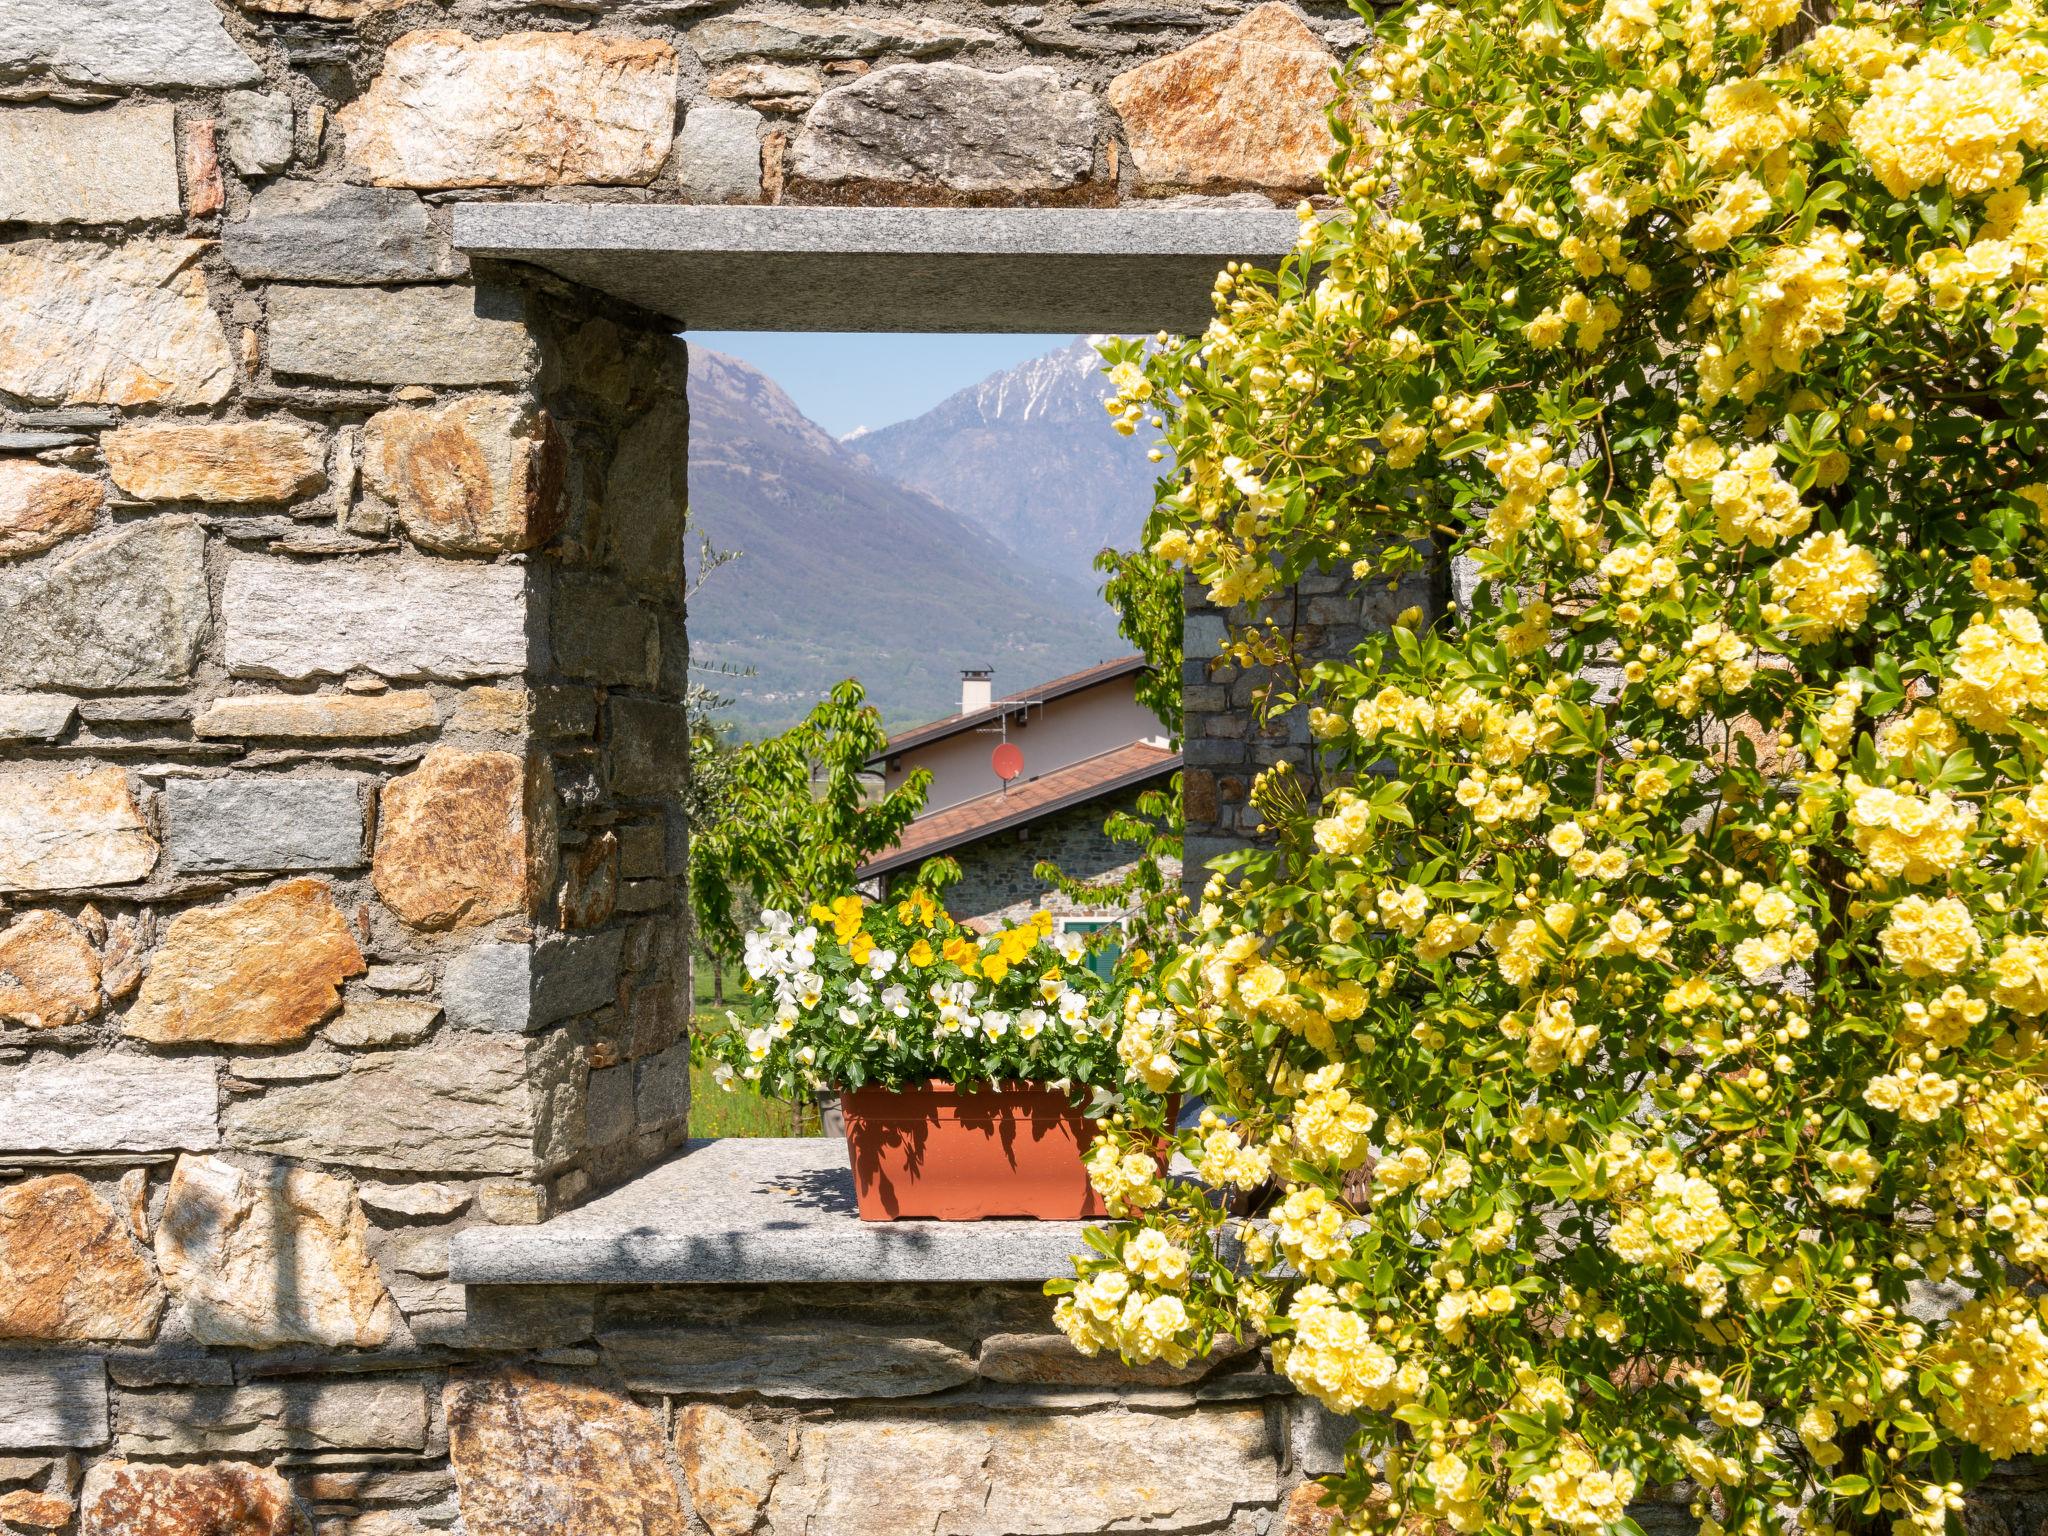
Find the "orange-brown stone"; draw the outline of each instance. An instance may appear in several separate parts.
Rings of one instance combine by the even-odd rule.
[[[1297,1486],[1288,1496],[1277,1536],[1328,1536],[1336,1516],[1336,1510],[1322,1505],[1324,1490],[1320,1483],[1308,1482]]]
[[[93,476],[24,459],[0,460],[0,559],[13,559],[39,553],[91,528],[106,496],[101,482]]]
[[[314,1536],[310,1519],[279,1472],[243,1462],[215,1462],[186,1466],[166,1466],[111,1460],[99,1463],[88,1474],[83,1491],[80,1536]]]
[[[376,739],[402,737],[433,729],[437,719],[432,696],[421,689],[380,694],[240,695],[217,699],[203,710],[193,724],[196,736],[215,738],[270,738],[316,740]]]
[[[390,504],[409,537],[424,548],[446,554],[494,554],[535,549],[560,530],[565,510],[566,446],[548,414],[517,398],[472,397],[434,408],[396,407],[371,418],[364,433],[364,473],[367,486]]]
[[[106,435],[101,442],[115,483],[131,496],[149,500],[233,504],[289,501],[325,486],[325,438],[317,429],[290,419],[248,423],[172,423],[127,426]]]
[[[1146,189],[1160,191],[1241,187],[1298,193],[1319,188],[1323,168],[1338,146],[1325,115],[1335,93],[1332,72],[1338,61],[1289,5],[1271,2],[1257,8],[1234,27],[1117,76],[1108,87],[1108,100],[1122,118],[1135,170]]]
[[[129,883],[143,879],[157,863],[158,845],[148,833],[126,772],[116,765],[81,768],[24,764],[0,770],[0,890],[47,890]]]
[[[550,884],[553,864],[552,789],[542,771],[531,770],[519,754],[438,748],[428,753],[416,771],[392,780],[382,791],[372,881],[385,905],[412,926],[429,929],[465,928],[509,916],[531,915],[540,892]]]
[[[350,927],[324,880],[303,877],[255,894],[180,914],[170,925],[124,1024],[128,1035],[160,1044],[200,1041],[267,1046],[301,1039],[339,1007],[341,982],[364,972],[365,964]]]
[[[205,1344],[270,1348],[301,1342],[335,1348],[374,1348],[388,1341],[397,1323],[396,1309],[368,1247],[368,1223],[350,1181],[313,1169],[273,1163],[252,1172],[211,1157],[186,1156],[175,1167],[154,1241],[165,1286],[182,1301],[192,1337]]]
[[[676,1441],[694,1511],[715,1536],[745,1536],[753,1530],[776,1477],[776,1460],[742,1418],[724,1409],[708,1404],[689,1404],[677,1417]]]
[[[0,1524],[32,1530],[59,1530],[69,1524],[74,1510],[73,1500],[61,1493],[20,1489],[0,1494]]]
[[[153,1337],[164,1299],[154,1272],[126,1217],[76,1175],[63,1174],[31,1179],[0,1189],[0,1340],[145,1342]]]
[[[444,1396],[451,1460],[468,1536],[603,1536],[683,1536],[688,1526],[667,1458],[661,1421],[653,1411],[621,1394],[600,1387],[548,1379],[518,1370],[451,1381]]]
[[[0,932],[0,1021],[16,1021],[33,1028],[58,1028],[81,1023],[97,1015],[102,1005],[100,961],[85,931],[69,919],[53,911],[30,912]]]

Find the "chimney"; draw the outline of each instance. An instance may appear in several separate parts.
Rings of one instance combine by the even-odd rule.
[[[987,709],[992,703],[992,682],[993,668],[965,668],[961,672],[961,701],[960,712],[964,715]]]

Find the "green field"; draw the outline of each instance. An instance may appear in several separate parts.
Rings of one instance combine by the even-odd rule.
[[[800,1129],[788,1101],[772,1099],[743,1087],[730,1093],[715,1083],[711,1066],[692,1063],[689,1133],[692,1138],[739,1137],[780,1137],[819,1135],[819,1116],[815,1102],[805,1103]],[[693,1030],[700,1036],[726,1028],[723,1013],[702,1006],[693,1020]]]

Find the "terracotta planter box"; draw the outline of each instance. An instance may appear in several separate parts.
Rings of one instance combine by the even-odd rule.
[[[1092,1127],[1081,1110],[1060,1090],[1028,1084],[966,1090],[937,1083],[898,1091],[873,1086],[843,1093],[841,1101],[860,1215],[866,1222],[917,1219],[960,1221],[1000,1218],[1101,1221],[1107,1213],[1090,1186],[1081,1160],[1092,1139]]]

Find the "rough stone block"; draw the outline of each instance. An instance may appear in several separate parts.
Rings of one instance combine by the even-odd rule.
[[[604,1146],[631,1136],[635,1128],[634,1109],[634,1066],[623,1064],[590,1073],[587,1116],[588,1140],[593,1147]]]
[[[0,743],[28,741],[51,741],[62,735],[76,716],[78,700],[67,695],[0,693]]]
[[[899,66],[864,75],[826,92],[810,111],[794,152],[793,169],[800,178],[815,182],[937,186],[961,192],[1016,193],[1065,189],[1086,181],[1093,169],[1100,114],[1092,94],[1064,85],[1057,70],[1031,65],[999,74],[942,62]]]
[[[312,1521],[281,1474],[270,1468],[237,1462],[217,1461],[185,1467],[105,1460],[90,1469],[82,1491],[80,1536],[313,1536]]]
[[[123,427],[101,438],[114,483],[133,497],[149,500],[250,503],[291,501],[325,486],[326,434],[294,419],[273,419],[259,422],[150,424]]]
[[[390,1170],[437,1174],[526,1174],[540,1161],[535,1147],[575,1141],[582,1131],[585,1070],[580,1051],[561,1034],[528,1044],[518,1037],[443,1033],[437,1040],[405,1052],[364,1054],[351,1072],[338,1078],[274,1087],[259,1098],[234,1103],[227,1112],[228,1132],[236,1145],[290,1157]]]
[[[85,931],[65,915],[50,911],[30,911],[0,931],[0,1021],[16,1021],[30,1028],[60,1028],[79,1024],[97,1016],[102,1005],[100,960]]]
[[[270,363],[277,373],[350,383],[473,387],[524,382],[536,367],[537,355],[514,296],[464,287],[438,286],[370,290],[281,284],[269,290]],[[0,387],[4,387],[5,331],[0,327]],[[0,297],[5,295],[5,267],[0,264]]]
[[[441,991],[449,1020],[454,1027],[504,1033],[530,1033],[615,1001],[622,967],[623,934],[617,930],[569,938],[555,938],[538,945],[494,941],[477,944],[449,959]]]
[[[43,552],[72,537],[90,530],[106,499],[103,485],[93,476],[27,459],[0,460],[0,560],[12,560]]]
[[[624,428],[609,470],[599,540],[600,553],[606,565],[628,586],[673,602],[680,600],[685,548],[685,513],[689,500],[687,466],[688,423],[685,399],[680,390],[664,396]]]
[[[147,833],[125,772],[117,767],[77,769],[38,765],[0,768],[0,890],[48,890],[130,883],[144,878],[156,864],[157,844]]]
[[[635,1113],[641,1129],[665,1128],[687,1118],[690,1104],[689,1048],[687,1043],[679,1043],[635,1063]]]
[[[122,1394],[118,1407],[116,1451],[121,1454],[150,1456],[264,1453],[282,1451],[420,1451],[425,1447],[428,1427],[426,1389],[417,1379],[343,1379],[250,1384],[232,1388],[204,1387]]]
[[[676,1444],[694,1511],[715,1536],[745,1536],[754,1529],[777,1474],[775,1458],[741,1417],[712,1404],[689,1404],[677,1415]]]
[[[35,1057],[0,1074],[0,1151],[82,1153],[208,1149],[218,1144],[216,1066],[211,1060],[197,1058],[169,1059],[103,1054],[83,1057]]]
[[[109,1436],[108,1402],[104,1366],[97,1357],[69,1354],[7,1354],[0,1354],[0,1450],[56,1448],[94,1448],[105,1444]]]
[[[62,81],[77,85],[216,87],[249,85],[262,78],[257,64],[231,39],[212,0],[10,0],[0,15],[0,78],[45,68]]]
[[[153,1337],[164,1300],[161,1288],[128,1219],[75,1174],[30,1179],[0,1189],[0,1340],[145,1342]]]
[[[168,102],[130,104],[90,113],[15,108],[0,115],[0,162],[9,166],[9,175],[0,182],[0,222],[39,224],[124,222],[176,216],[180,212],[173,108]]]
[[[1321,189],[1323,168],[1338,147],[1325,115],[1335,92],[1333,74],[1338,62],[1290,4],[1262,4],[1234,27],[1120,75],[1109,86],[1108,99],[1122,119],[1135,170],[1147,190],[1249,187],[1292,193]]]
[[[829,1326],[788,1328],[621,1330],[599,1334],[606,1360],[621,1380],[634,1389],[688,1395],[751,1392],[770,1399],[814,1402],[844,1399],[887,1399],[923,1396],[961,1385],[974,1378],[974,1368],[963,1351],[943,1341],[906,1335],[883,1326],[835,1324]]]
[[[134,523],[0,579],[0,683],[32,688],[125,689],[180,687],[188,682],[196,665],[210,617],[203,528],[181,516]]]
[[[287,180],[263,190],[253,199],[248,216],[224,227],[221,245],[231,267],[242,277],[348,284],[415,282],[458,275],[460,262],[434,234],[422,199],[408,191]]]
[[[254,91],[231,91],[223,98],[225,142],[230,161],[244,177],[255,178],[274,174],[289,165],[294,147],[294,111],[289,97],[280,92]]]
[[[296,679],[363,670],[398,679],[466,679],[516,675],[527,668],[526,573],[519,567],[422,560],[313,565],[255,556],[238,556],[229,563],[221,601],[228,668],[236,675]]]
[[[650,797],[680,793],[688,775],[688,721],[684,705],[660,700],[617,697],[609,702],[606,781],[615,794],[631,797]]]
[[[386,51],[382,71],[367,91],[338,114],[351,175],[380,185],[431,188],[589,184],[645,185],[658,174],[673,132],[678,65],[673,47],[659,40],[559,33],[526,33],[481,40],[448,29],[406,33]]]
[[[612,1536],[628,1530],[644,1536],[683,1536],[689,1527],[668,1462],[661,1420],[653,1410],[605,1388],[512,1371],[451,1381],[444,1394],[451,1463],[457,1480],[464,1526],[470,1536],[528,1536],[543,1529],[552,1536]]]
[[[414,772],[389,781],[381,795],[372,879],[380,900],[409,925],[434,930],[471,927],[503,917],[530,915],[554,878],[553,790],[543,765],[509,752],[471,752],[437,746]]]
[[[536,549],[559,530],[565,513],[566,443],[547,414],[521,398],[470,397],[433,408],[398,407],[371,418],[364,429],[364,484],[392,507],[410,539],[423,548],[442,554],[487,555]]]
[[[911,58],[946,54],[973,43],[998,41],[1000,35],[939,20],[906,19],[841,12],[821,13],[787,9],[763,14],[717,18],[691,29],[687,41],[711,68],[744,60],[818,61],[873,57],[885,54]]]
[[[207,244],[194,240],[144,239],[107,247],[80,243],[24,242],[0,248],[0,389],[41,405],[95,404],[194,407],[220,403],[235,385],[235,360],[220,322],[208,301],[204,275],[197,263]]]
[[[555,663],[566,675],[611,686],[652,687],[658,673],[660,648],[654,613],[603,583],[565,582],[555,587],[551,609],[551,636]]]
[[[163,1045],[202,1041],[246,1045],[276,1045],[299,1041],[338,1007],[343,980],[363,973],[364,963],[349,922],[336,905],[327,881],[300,877],[267,890],[180,913],[169,925],[162,945],[152,958],[138,1000],[123,1022],[127,1035]]]
[[[390,1049],[415,1044],[427,1037],[443,1011],[434,1004],[404,999],[372,996],[351,998],[345,1005],[342,1015],[325,1029],[322,1036],[329,1044],[348,1049]]]
[[[361,779],[350,776],[283,776],[236,774],[214,779],[172,779],[166,787],[166,845],[173,870],[180,872],[223,870],[248,871],[350,869],[364,865],[366,821]]]
[[[396,1325],[397,1313],[367,1249],[367,1223],[348,1181],[313,1169],[275,1166],[254,1174],[213,1157],[184,1157],[174,1171],[154,1240],[164,1284],[183,1303],[191,1335],[201,1343],[269,1348],[295,1343],[371,1349],[386,1341]]]
[[[671,156],[679,182],[693,200],[709,202],[753,201],[761,196],[761,114],[751,108],[723,103],[709,103],[689,110]]]
[[[1233,1409],[1169,1417],[1134,1413],[1030,1417],[1000,1414],[957,1420],[843,1420],[806,1427],[796,1461],[777,1483],[767,1509],[773,1529],[860,1531],[863,1536],[921,1536],[935,1528],[968,1536],[1041,1536],[1142,1526],[1190,1529],[1225,1525],[1237,1506],[1270,1502],[1278,1496],[1276,1477],[1262,1411]]]
[[[203,738],[337,740],[401,738],[433,729],[437,719],[432,696],[422,690],[380,694],[254,695],[220,698],[205,707],[194,722],[194,733]]]

